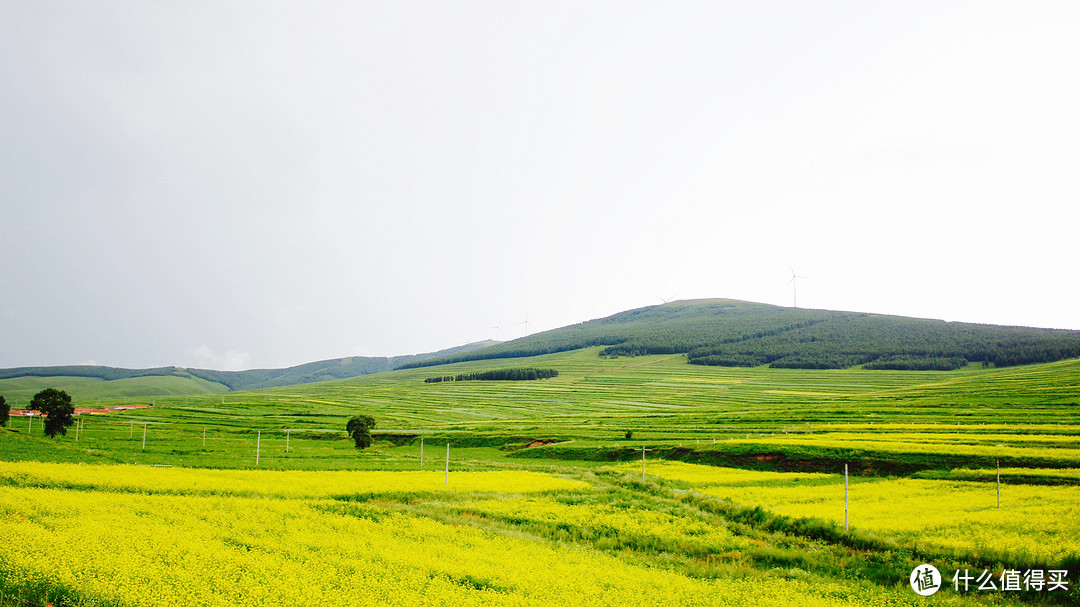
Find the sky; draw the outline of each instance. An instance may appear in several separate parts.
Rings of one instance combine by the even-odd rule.
[[[720,298],[983,323],[1078,329],[1076,268],[1080,153],[1080,2],[851,1],[511,2],[49,1],[0,3],[0,367],[93,364],[139,368],[170,365],[232,370],[284,366],[337,357],[428,352],[482,339],[510,339],[672,299]]]

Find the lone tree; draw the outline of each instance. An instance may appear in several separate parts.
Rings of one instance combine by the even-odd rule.
[[[363,449],[369,447],[372,443],[372,439],[370,430],[377,424],[373,417],[365,415],[357,415],[349,419],[346,426],[346,430],[352,437],[358,449]]]
[[[44,422],[44,433],[51,438],[57,434],[66,435],[67,427],[73,424],[74,408],[70,397],[65,391],[52,388],[46,388],[35,395],[30,404],[30,409],[41,411],[46,418]]]
[[[0,426],[6,426],[9,420],[10,416],[10,405],[6,403],[5,398],[0,394]]]

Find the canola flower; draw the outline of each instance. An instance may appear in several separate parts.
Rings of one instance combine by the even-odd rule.
[[[947,480],[853,478],[849,490],[849,518],[853,528],[878,533],[905,544],[982,556],[1005,556],[1053,565],[1080,556],[1080,487],[1008,484],[1002,486],[1002,508],[996,508],[996,487],[989,483]],[[844,519],[843,475],[743,471],[677,463],[655,464],[649,472],[663,478],[698,479],[699,491],[750,507],[761,506],[788,516],[829,520],[842,526]],[[745,482],[749,478],[757,479],[757,484]]]
[[[1058,481],[1075,482],[1080,481],[1080,469],[1074,468],[1026,468],[1004,467],[999,470],[992,468],[975,469],[967,468],[957,468],[943,472],[933,471],[919,474],[928,478],[945,478],[953,480],[987,480],[994,479],[999,472],[1003,479],[1011,477],[1024,477],[1040,479],[1048,481]]]
[[[425,471],[390,472],[384,471],[313,471],[223,470],[142,467],[126,465],[84,465],[60,463],[0,462],[0,483],[23,486],[88,488],[105,490],[208,495],[266,496],[296,498],[343,497],[397,493],[430,492],[470,493],[477,492],[528,493],[588,488],[585,483],[536,472],[513,470],[473,472],[451,472],[449,485],[443,472]]]
[[[695,579],[670,571],[631,564],[596,550],[493,533],[466,526],[455,526],[373,505],[322,500],[164,495],[0,486],[0,583],[9,595],[16,589],[39,586],[47,580],[68,593],[65,601],[91,605],[292,606],[296,605],[491,606],[574,605],[695,605],[824,607],[872,604],[923,605],[921,596],[870,585],[782,579]],[[944,604],[966,604],[961,597],[941,597]]]
[[[1060,486],[1007,485],[1003,488],[1002,507],[997,509],[995,487],[989,483],[911,479],[891,479],[851,484],[849,495],[850,520],[853,527],[880,533],[906,543],[979,555],[1009,555],[1052,564],[1080,555],[1080,487]],[[765,506],[784,515],[824,519],[843,524],[843,493],[842,480],[833,485],[753,487],[712,487],[703,492],[727,498],[740,503]]]

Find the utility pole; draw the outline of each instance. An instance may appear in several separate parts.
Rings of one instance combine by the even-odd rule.
[[[423,466],[424,456],[424,439],[422,436],[421,440],[420,449],[420,464],[421,468]]]
[[[261,445],[261,430],[259,430],[257,436],[257,441],[256,462],[257,467],[259,464]]]
[[[142,441],[142,450],[145,450],[146,437],[147,433],[147,425],[148,424],[144,423],[144,429]]]
[[[445,484],[448,485],[449,473],[449,461],[450,445],[448,441],[446,453]]]

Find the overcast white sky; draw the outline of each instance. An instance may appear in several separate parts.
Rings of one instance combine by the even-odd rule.
[[[205,2],[0,2],[0,367],[86,363],[134,367],[173,365],[230,369],[281,366],[340,356],[417,353],[499,336],[549,329],[671,299],[726,297],[791,306],[790,266],[798,275],[798,306],[1080,330],[1076,268],[1080,153],[1080,2],[715,2],[286,2]]]

